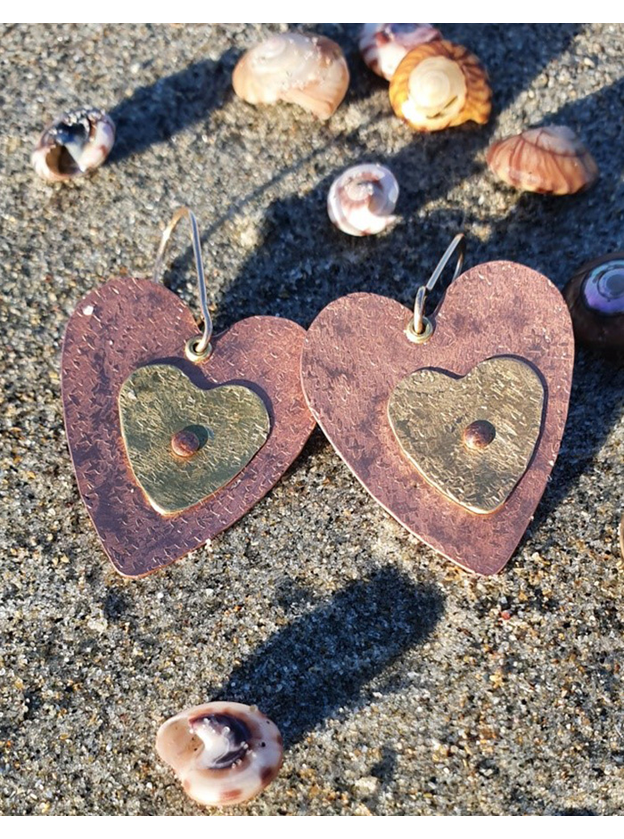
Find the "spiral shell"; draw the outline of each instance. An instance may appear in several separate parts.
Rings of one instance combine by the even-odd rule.
[[[436,28],[429,24],[421,23],[365,23],[362,28],[359,39],[359,48],[364,61],[370,69],[378,75],[388,80],[392,78],[400,62],[409,51],[422,44],[441,39],[442,35]]]
[[[399,189],[396,179],[390,170],[381,165],[368,163],[349,168],[332,183],[328,196],[327,204],[329,217],[338,229],[353,236],[361,236],[379,233],[396,221],[396,216],[392,215],[398,199]]]
[[[102,110],[90,108],[84,108],[79,110],[65,113],[45,129],[32,155],[31,160],[37,174],[46,181],[53,182],[67,181],[88,174],[100,166],[106,159],[113,146],[115,139],[115,126],[109,115]]]
[[[558,195],[572,194],[590,187],[598,178],[598,168],[592,156],[573,131],[568,126],[548,126],[528,130],[517,135],[494,142],[487,151],[486,157],[489,168],[500,179],[509,185],[525,191]]]
[[[563,293],[571,313],[576,337],[581,342],[599,350],[616,355],[624,353],[624,252],[617,252],[602,256],[581,266],[565,287]]]
[[[213,702],[184,710],[168,720],[161,726],[157,734],[156,749],[160,757],[172,767],[190,798],[205,806],[226,806],[242,803],[256,796],[275,779],[281,767],[283,756],[282,738],[275,724],[255,707],[233,702]]]
[[[342,51],[338,44],[326,37],[299,33],[286,33],[273,36],[246,52],[236,65],[232,79],[235,92],[242,99],[252,104],[271,104],[280,100],[297,104],[324,120],[329,118],[336,110],[345,96],[349,83],[349,71]]]
[[[417,131],[429,132],[459,125],[470,120],[483,124],[487,122],[491,111],[491,92],[486,72],[478,58],[464,47],[445,40],[441,40],[421,45],[412,50],[403,58],[391,80],[389,95],[394,112]]]

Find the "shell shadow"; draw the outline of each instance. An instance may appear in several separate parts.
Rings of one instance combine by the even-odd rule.
[[[367,685],[399,659],[404,652],[424,642],[434,629],[443,612],[443,599],[438,590],[428,585],[416,585],[405,575],[388,565],[366,579],[355,581],[281,629],[236,668],[216,692],[210,689],[205,693],[217,699],[245,695],[247,702],[256,704],[279,725],[287,747],[292,746],[333,714],[367,701]],[[288,599],[289,605],[297,604],[292,595]]]
[[[159,79],[153,84],[138,88],[132,95],[118,103],[110,112],[117,129],[116,142],[107,161],[108,165],[142,152],[154,144],[166,141],[183,129],[207,118],[211,111],[220,108],[231,94],[231,74],[238,54],[236,50],[228,49],[218,61],[206,60],[193,63],[178,73]]]
[[[212,221],[201,235],[205,243],[222,225],[258,202],[267,189],[337,145],[345,152],[343,162],[323,178],[309,194],[278,199],[268,207],[257,239],[261,241],[228,289],[216,301],[223,316],[216,314],[219,328],[250,314],[278,314],[308,325],[319,310],[338,295],[358,290],[373,290],[407,302],[428,271],[432,270],[452,235],[465,223],[464,209],[446,213],[447,225],[437,226],[416,215],[424,203],[446,196],[464,179],[484,168],[479,158],[492,136],[495,120],[483,127],[468,125],[435,134],[416,134],[397,123],[397,129],[414,138],[395,155],[369,154],[367,138],[375,138],[375,123],[391,115],[390,104],[352,131],[334,136],[260,186],[233,201],[228,211]],[[529,25],[443,25],[444,36],[464,43],[480,57],[489,70],[492,81],[495,113],[505,108],[543,68],[569,47],[582,27],[578,25]],[[330,182],[344,167],[373,158],[391,167],[402,187],[397,211],[404,220],[384,236],[353,240],[335,230],[327,218],[325,202]],[[325,25],[313,28],[339,41],[347,53],[352,77],[349,98],[364,100],[388,85],[368,70],[356,53],[357,27]],[[178,288],[180,273],[188,271],[192,254],[190,247],[171,264],[167,274],[173,277],[172,288]],[[304,298],[304,306],[297,305],[296,295]]]

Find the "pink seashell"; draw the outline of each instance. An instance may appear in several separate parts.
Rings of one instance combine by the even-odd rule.
[[[347,169],[333,182],[329,192],[327,204],[329,217],[338,229],[353,236],[361,236],[379,233],[394,223],[397,219],[393,214],[399,195],[399,188],[395,177],[390,170],[380,164],[366,163]]]
[[[420,23],[365,23],[362,28],[359,39],[359,48],[363,59],[370,69],[387,80],[391,80],[399,64],[406,54],[420,44],[427,43],[442,38],[441,32],[430,24]]]
[[[281,767],[283,756],[282,738],[276,725],[255,707],[233,702],[213,702],[186,709],[168,720],[161,726],[157,734],[156,749],[160,757],[170,765],[183,785],[187,795],[200,804],[208,806],[227,806],[242,803],[256,796],[275,779]]]
[[[235,92],[242,99],[252,104],[271,104],[279,101],[294,102],[324,120],[330,118],[345,97],[349,82],[349,71],[342,51],[338,44],[326,37],[299,33],[286,33],[273,36],[245,53],[235,67],[232,81]]]
[[[568,126],[550,126],[526,130],[520,134],[494,142],[487,151],[486,157],[488,165],[492,172],[505,183],[524,191],[559,195],[572,194],[588,188],[595,182],[598,176],[598,168],[592,156],[573,131]]]
[[[109,115],[100,109],[84,108],[79,110],[65,113],[44,131],[32,155],[31,160],[37,174],[48,182],[62,182],[86,175],[96,169],[105,161],[113,146],[115,139],[115,126]]]

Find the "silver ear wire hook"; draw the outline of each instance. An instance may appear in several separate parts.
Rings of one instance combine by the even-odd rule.
[[[433,289],[447,264],[456,251],[458,251],[457,260],[452,282],[460,275],[463,267],[466,246],[464,233],[459,233],[454,238],[443,255],[427,283],[419,287],[416,295],[413,318],[409,323],[405,331],[409,340],[415,343],[422,343],[428,340],[433,333],[434,327],[432,321],[424,315],[424,309],[427,293]]]
[[[209,357],[212,350],[210,342],[213,330],[212,320],[209,312],[205,278],[201,250],[200,236],[196,217],[188,207],[180,207],[174,214],[162,235],[156,257],[152,280],[159,282],[163,267],[164,256],[168,242],[176,226],[181,218],[185,217],[189,220],[198,284],[200,303],[204,321],[203,334],[199,338],[194,336],[187,341],[184,352],[189,360],[196,362],[202,361]]]

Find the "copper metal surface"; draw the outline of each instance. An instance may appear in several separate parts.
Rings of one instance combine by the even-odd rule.
[[[508,262],[494,262],[474,267],[456,280],[449,288],[434,317],[435,331],[425,344],[411,343],[403,332],[413,314],[397,302],[374,294],[356,293],[337,300],[322,311],[307,332],[302,358],[302,380],[311,411],[336,449],[360,481],[388,512],[427,544],[465,568],[484,574],[494,574],[506,564],[523,534],[543,492],[558,451],[565,424],[571,384],[574,348],[570,317],[560,293],[545,277],[526,267]],[[472,514],[444,496],[420,476],[402,452],[386,416],[389,397],[399,382],[416,370],[429,366],[459,378],[489,357],[502,355],[515,356],[533,366],[544,384],[545,402],[541,433],[529,467],[501,509],[485,516]]]
[[[185,358],[184,344],[198,329],[190,310],[175,294],[151,280],[115,279],[84,297],[68,322],[62,354],[62,391],[67,435],[80,492],[108,555],[119,572],[132,578],[150,573],[193,550],[235,522],[268,492],[298,455],[314,426],[301,391],[298,366],[305,330],[288,320],[269,317],[255,317],[243,320],[212,340],[214,351],[207,360],[196,365]],[[267,442],[232,482],[193,508],[173,516],[162,517],[150,505],[136,483],[122,441],[117,398],[123,383],[139,366],[165,362],[183,371],[198,388],[218,384],[243,384],[261,397],[269,414],[271,429]]]
[[[498,357],[481,362],[460,380],[431,369],[421,369],[402,380],[393,391],[388,404],[388,418],[402,450],[426,480],[457,503],[475,513],[491,513],[503,504],[527,468],[540,432],[544,392],[540,379],[532,367],[516,358]],[[493,431],[488,445],[481,445],[488,438],[478,435],[479,446],[464,445],[465,431],[482,430],[484,420]]]
[[[179,368],[169,365],[156,364],[137,368],[122,385],[119,397],[119,407],[122,436],[134,475],[153,507],[162,514],[178,513],[199,502],[229,483],[247,464],[267,440],[270,429],[269,416],[261,398],[250,389],[239,385],[221,385],[207,390],[197,388]]]

